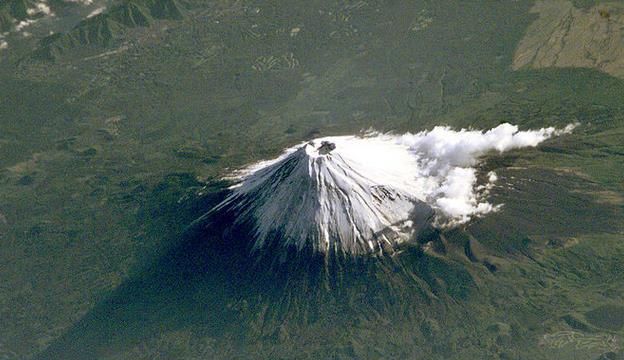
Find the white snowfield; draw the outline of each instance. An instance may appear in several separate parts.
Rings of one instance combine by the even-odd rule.
[[[336,252],[352,254],[382,252],[410,239],[416,229],[412,220],[420,214],[414,212],[435,212],[434,226],[447,227],[467,222],[473,217],[495,211],[500,207],[488,203],[485,198],[497,179],[496,173],[488,173],[483,184],[477,184],[477,172],[475,165],[488,153],[535,146],[552,136],[571,132],[576,125],[569,125],[563,129],[548,128],[519,132],[517,125],[503,124],[485,132],[474,130],[453,130],[448,127],[439,127],[415,134],[396,135],[372,133],[365,136],[341,136],[316,139],[288,149],[279,158],[254,164],[233,174],[236,184],[231,188],[232,193],[209,213],[227,211],[235,216],[231,226],[251,226],[255,250],[259,250],[273,241],[279,241],[280,245],[302,249],[308,247],[318,252]]]

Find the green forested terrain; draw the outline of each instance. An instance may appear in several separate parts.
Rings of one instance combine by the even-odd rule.
[[[9,359],[35,358],[186,359],[222,358],[613,359],[624,356],[624,228],[624,81],[592,68],[511,69],[515,49],[536,17],[530,1],[255,1],[133,0],[109,3],[101,14],[63,25],[63,30],[29,37],[7,34],[8,48],[0,51],[0,308],[0,356]],[[278,275],[249,273],[242,258],[200,252],[204,245],[176,250],[185,229],[215,201],[218,177],[250,162],[274,157],[285,147],[319,136],[357,133],[371,127],[380,131],[417,132],[439,124],[486,129],[507,121],[524,129],[580,123],[572,134],[553,139],[534,149],[488,156],[480,171],[496,170],[501,184],[492,191],[492,202],[505,204],[501,211],[437,235],[438,251],[407,250],[393,259],[368,259],[356,264],[340,278],[310,279],[299,271],[276,292],[266,290]],[[25,14],[20,2],[0,0],[0,27],[8,33]],[[577,8],[595,5],[576,1]]]

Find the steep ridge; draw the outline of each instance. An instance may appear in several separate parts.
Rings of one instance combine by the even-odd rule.
[[[82,46],[109,47],[119,40],[128,29],[150,26],[156,20],[179,20],[183,18],[182,11],[176,0],[130,0],[114,6],[107,11],[88,18],[77,24],[71,31],[61,34],[54,34],[42,39],[39,46],[33,54],[36,59],[54,60],[68,50]]]

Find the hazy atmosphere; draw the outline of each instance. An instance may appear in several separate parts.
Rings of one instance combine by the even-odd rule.
[[[624,2],[596,0],[414,0],[284,1],[212,0],[0,0],[0,359],[462,359],[525,359],[624,360]]]

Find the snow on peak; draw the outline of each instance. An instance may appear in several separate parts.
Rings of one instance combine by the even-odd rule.
[[[364,138],[346,136],[317,139],[288,150],[285,154],[275,160],[254,165],[239,174],[241,182],[233,188],[233,192],[216,210],[227,209],[235,213],[234,226],[241,226],[251,220],[255,239],[254,249],[260,249],[272,241],[271,237],[280,237],[283,246],[301,249],[306,247],[322,252],[364,253],[389,248],[406,239],[410,232],[405,223],[417,199],[411,194],[415,191],[400,164],[409,163],[412,170],[416,167],[415,159],[407,153],[407,147],[384,137]]]
[[[299,250],[307,248],[324,253],[332,252],[354,254],[382,252],[408,240],[428,221],[439,227],[453,226],[498,209],[485,199],[498,177],[494,172],[488,173],[484,184],[477,184],[477,171],[475,167],[488,152],[503,152],[511,149],[535,146],[552,136],[572,132],[575,124],[562,129],[548,128],[537,130],[519,131],[517,125],[503,124],[488,131],[464,130],[456,131],[448,127],[440,127],[414,134],[395,135],[374,133],[367,136],[342,136],[319,138],[288,149],[278,158],[253,164],[233,174],[236,184],[232,186],[230,195],[208,213],[228,213],[232,220],[230,226],[237,228],[248,228],[254,250],[276,245]]]

